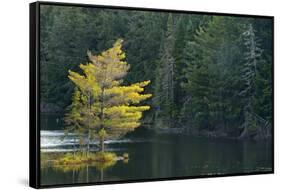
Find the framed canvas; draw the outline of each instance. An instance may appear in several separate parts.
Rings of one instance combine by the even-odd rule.
[[[274,18],[270,16],[249,15],[125,7],[45,2],[30,3],[30,187],[38,188],[151,181],[274,173]]]

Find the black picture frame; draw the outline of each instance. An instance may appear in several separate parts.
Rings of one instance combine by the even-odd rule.
[[[99,5],[53,2],[39,2],[30,3],[29,24],[30,30],[30,69],[29,94],[30,92],[29,101],[29,124],[30,122],[29,131],[29,185],[34,188],[68,187],[71,186],[99,185],[104,184],[115,184],[153,181],[172,180],[203,178],[223,177],[232,176],[257,175],[262,174],[274,174],[274,17],[272,16],[255,15],[209,12],[190,11],[182,10],[159,9],[153,8],[128,7],[118,6]],[[78,183],[76,184],[50,185],[41,185],[40,182],[40,5],[68,6],[75,7],[102,8],[105,9],[130,10],[159,12],[176,13],[196,14],[240,17],[263,18],[270,19],[272,22],[272,48],[273,52],[272,57],[272,86],[272,116],[273,120],[272,127],[272,171],[259,172],[245,173],[223,174],[192,176],[173,177],[169,178],[145,179],[128,180],[104,182]]]

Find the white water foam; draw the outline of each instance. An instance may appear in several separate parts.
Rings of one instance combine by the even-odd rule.
[[[70,132],[66,137],[63,130],[59,130],[49,131],[43,130],[40,132],[41,138],[40,136],[41,146],[41,151],[46,152],[66,152],[71,151],[73,150],[73,146],[75,146],[79,145],[79,141],[78,137],[74,134]],[[107,145],[116,144],[131,143],[135,143],[146,142],[145,140],[141,139],[132,139],[126,138],[126,139],[106,140],[104,143]],[[98,145],[100,141],[92,141],[91,143],[90,141],[90,145]]]

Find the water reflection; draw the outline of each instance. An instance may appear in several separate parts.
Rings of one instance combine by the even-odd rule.
[[[51,171],[53,173],[57,173],[66,174],[64,175],[68,177],[67,178],[71,177],[72,179],[71,178],[72,183],[76,183],[79,181],[85,183],[92,182],[92,179],[94,175],[95,181],[96,182],[103,182],[104,180],[104,176],[107,170],[114,167],[118,161],[119,162],[123,163],[128,165],[129,159],[125,159],[123,160],[119,160],[119,161],[115,160],[103,162],[94,162],[86,163],[74,164],[70,165],[56,164],[50,160],[41,161],[41,171],[43,174],[48,173]],[[52,155],[50,156],[49,154],[49,158],[50,158],[54,157]],[[97,176],[99,176],[98,180]]]
[[[50,165],[50,163],[41,163],[41,185],[47,185],[81,183],[107,181],[117,181],[160,178],[181,177],[221,174],[230,174],[260,172],[268,172],[272,171],[272,141],[245,141],[221,139],[201,138],[183,135],[163,134],[157,134],[150,131],[145,131],[140,128],[133,133],[118,141],[111,142],[107,144],[107,150],[111,150],[120,156],[126,151],[130,156],[130,161],[120,161],[103,165],[89,164],[77,167],[72,166],[57,168]],[[47,142],[54,142],[48,147],[41,148],[54,151],[69,150],[71,146],[57,144],[58,133],[56,133],[56,137],[48,134]],[[58,130],[58,126],[51,129]],[[50,130],[45,126],[45,130]]]

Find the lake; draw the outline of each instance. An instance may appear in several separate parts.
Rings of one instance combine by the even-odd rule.
[[[262,141],[258,142],[249,140],[243,141],[224,139],[215,139],[199,137],[195,137],[179,134],[159,134],[147,129],[140,128],[120,139],[116,140],[106,141],[106,150],[113,151],[117,154],[129,153],[129,162],[118,161],[113,165],[106,168],[101,168],[89,165],[85,167],[62,170],[49,166],[41,168],[41,185],[54,185],[108,181],[117,181],[147,179],[205,175],[222,174],[230,174],[272,171],[272,149],[271,141]],[[49,153],[58,152],[67,152],[72,151],[73,146],[77,145],[78,141],[75,135],[71,134],[68,138],[63,138],[64,134],[62,130],[63,121],[59,115],[41,115],[41,152]],[[91,144],[91,150],[96,152],[98,143],[94,140]]]

